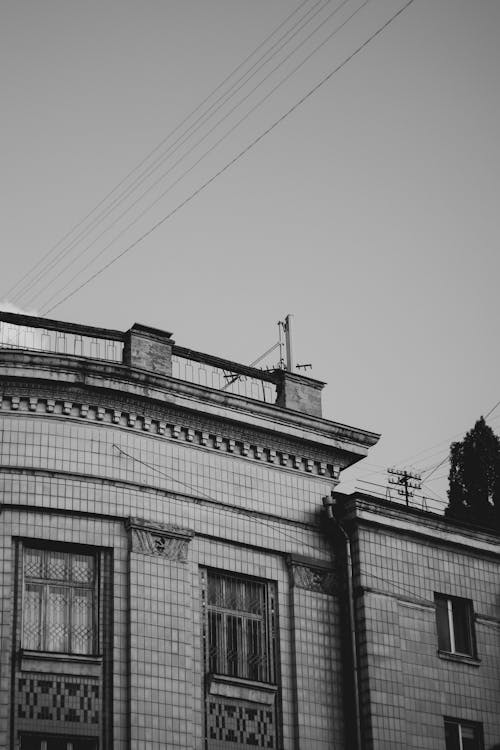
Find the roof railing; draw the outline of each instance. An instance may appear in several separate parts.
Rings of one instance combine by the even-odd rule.
[[[20,314],[0,311],[0,349],[17,349],[66,355],[118,363],[123,363],[124,344],[128,334],[120,331],[87,326]],[[270,403],[276,403],[276,377],[274,373],[250,367],[214,356],[179,346],[172,346],[172,377],[210,388]]]
[[[321,418],[321,393],[324,383],[288,370],[281,369],[263,370],[176,345],[170,333],[136,323],[130,330],[125,332],[59,321],[16,313],[0,311],[0,350],[19,350],[47,353],[121,364],[132,368],[146,371],[153,375],[169,376],[207,388],[271,404]]]

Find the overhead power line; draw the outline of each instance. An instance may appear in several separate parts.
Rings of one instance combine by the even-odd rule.
[[[75,225],[53,246],[41,257],[33,267],[29,270],[13,285],[4,293],[4,298],[11,294],[37,269],[48,259],[53,252],[58,248],[78,229],[89,219],[94,215],[96,211],[138,171],[168,142],[170,138],[188,122],[222,88],[299,12],[302,8],[308,4],[309,0],[303,0],[267,37],[227,76],[209,93],[197,107],[193,110],[151,151],[110,191],[104,196],[88,214]],[[330,1],[328,0],[320,0],[313,6],[313,10],[319,4]]]
[[[445,463],[451,459],[451,454],[449,451],[446,456],[438,463],[434,466],[430,472],[426,476],[424,481],[428,481],[429,479],[436,471],[439,468]],[[500,404],[500,401],[499,401],[489,410],[484,418],[486,420],[497,408]]]
[[[447,501],[446,499],[442,497],[437,493],[436,493],[434,489],[427,485],[426,482],[422,482],[423,487],[426,491],[431,493],[434,497],[435,500],[439,501],[442,505],[446,505]]]
[[[445,453],[443,460],[439,459],[436,463],[432,461],[430,466],[421,469],[422,473],[439,468],[439,462],[444,463],[449,456],[449,447],[452,442],[463,437],[465,429],[451,435],[443,440],[417,452],[408,456],[403,459],[398,461],[396,465],[401,465],[405,463],[409,463],[413,465],[424,462],[428,462],[433,457]],[[500,400],[484,415],[485,421],[489,419],[494,412],[500,405]],[[500,415],[489,420],[493,423],[500,419]],[[441,445],[445,446],[439,450],[435,451],[433,449]]]
[[[261,99],[218,139],[208,150],[177,178],[131,221],[82,268],[59,289],[50,296],[45,304],[47,305],[61,292],[68,287],[75,278],[89,268],[97,257],[102,254],[136,223],[174,187],[260,107],[314,55],[356,15],[371,1],[363,0],[362,4],[358,7],[318,45],[295,67],[286,75]],[[326,18],[321,21],[318,25],[226,113],[161,175],[145,190],[102,232],[80,252],[79,258],[84,254],[105,234],[109,231],[149,193],[163,181],[167,176],[199,146],[227,119],[243,104],[313,36],[338,12],[351,0],[342,0]],[[75,258],[68,263],[44,286],[29,301],[30,305],[70,267],[76,263]],[[210,116],[183,139],[182,143],[169,156],[173,156],[180,146],[183,146],[232,96],[214,110]],[[254,72],[257,72],[275,56],[273,55]],[[167,159],[166,155],[160,161],[153,171]],[[233,93],[237,93],[243,86],[239,86]],[[307,23],[315,17],[315,13],[307,21]],[[299,29],[300,31],[307,24],[303,24]],[[280,52],[290,39],[281,47]],[[45,270],[42,275],[47,275]]]
[[[172,157],[232,98],[306,26],[331,0],[318,0],[314,6],[310,9],[267,50],[257,61],[209,106],[169,147],[166,152],[134,179],[131,185],[126,188],[97,216],[91,225],[84,229],[43,268],[39,272],[32,281],[28,282],[18,293],[13,301],[17,302],[21,298],[52,270],[57,263],[72,252],[82,240],[86,238],[149,178],[160,168],[163,163]],[[269,73],[253,90],[246,95],[199,140],[165,172],[133,201],[117,218],[80,251],[79,256],[68,263],[25,304],[33,305],[35,300],[60,276],[107,233],[148,194],[158,185],[218,127],[237,108],[243,104],[255,90],[267,80]],[[163,195],[148,207],[107,245],[105,250],[141,218]],[[301,42],[271,73],[282,65],[305,42]],[[343,0],[335,12],[350,0]],[[285,39],[276,51],[274,48]],[[59,289],[48,301],[58,294]],[[330,16],[320,24],[319,29]],[[70,284],[73,278],[63,288]]]
[[[442,474],[437,476],[435,476],[430,480],[427,481],[434,482],[449,478],[447,474]]]
[[[186,496],[212,504],[212,514],[222,522],[225,514],[232,512],[252,516],[254,522],[260,524],[271,531],[273,535],[277,534],[295,544],[317,551],[317,542],[313,544],[304,538],[304,529],[315,534],[319,530],[319,526],[312,524],[307,524],[305,528],[299,521],[302,533],[296,527],[298,522],[287,520],[280,516],[273,516],[269,514],[260,514],[240,506],[229,505],[217,497],[203,493],[199,487],[181,480],[165,470],[157,464],[145,461],[122,449],[114,442],[112,446],[122,457],[140,465],[172,482],[172,487],[159,487],[160,491],[182,496]],[[429,605],[429,601],[421,597],[420,592],[417,588],[407,584],[403,585],[391,581],[391,588],[414,598]],[[370,570],[369,575],[371,579],[387,584],[387,576],[382,577]],[[175,483],[187,489],[188,493],[182,492],[174,488]],[[423,546],[434,549],[432,543],[422,542]],[[285,524],[293,528],[286,531],[282,528]],[[155,486],[149,485],[151,489],[158,490]],[[379,496],[384,499],[383,495]],[[290,533],[294,531],[298,533]]]
[[[245,155],[303,104],[357,55],[394,22],[415,0],[408,0],[385,22],[380,26],[360,45],[339,64],[315,85],[290,108],[244,148],[200,186],[148,230],[66,295],[49,308],[44,311],[44,315],[51,312],[89,284],[120,259],[131,251],[173,216],[182,208],[190,202]]]
[[[234,124],[188,168],[170,184],[147,206],[81,268],[61,287],[52,294],[45,302],[46,307],[78,277],[93,265],[94,261],[130,229],[154,206],[160,201],[183,179],[191,172],[231,134],[260,107],[315,54],[322,47],[345,26],[356,15],[367,5],[370,0],[365,0],[297,65],[254,105]],[[136,205],[149,190],[157,185],[196,148],[229,116],[266,80],[282,65],[337,12],[350,0],[343,0],[291,53],[272,70],[241,100],[227,113],[156,181],[132,206]],[[58,273],[52,281],[60,277],[62,272],[72,265],[72,261]],[[122,218],[128,211],[128,208],[118,219]],[[84,251],[90,248],[95,243],[91,243]],[[29,301],[32,305],[36,297]]]
[[[484,417],[485,421],[489,418],[492,413],[496,410],[499,405],[500,407],[500,399],[487,413]]]

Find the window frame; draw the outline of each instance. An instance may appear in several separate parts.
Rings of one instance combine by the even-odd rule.
[[[464,750],[463,739],[463,729],[472,729],[474,735],[473,739],[474,745],[474,750],[484,750],[484,740],[483,727],[482,723],[468,720],[453,718],[455,717],[444,716],[444,725],[446,750]],[[446,735],[447,731],[447,725],[456,728],[458,732],[458,746],[454,741],[454,747],[449,746]]]
[[[73,735],[73,736],[49,734],[45,733],[41,734],[35,733],[28,731],[26,732],[22,731],[19,736],[19,740],[20,750],[23,750],[23,740],[26,739],[38,742],[40,750],[47,750],[47,742],[53,740],[57,740],[61,742],[66,742],[66,748],[68,749],[68,745],[73,750],[73,745],[79,742],[85,742],[89,747],[85,750],[98,750],[99,742],[97,737],[79,736]]]
[[[277,623],[277,589],[274,582],[232,572],[210,568],[201,568],[202,581],[203,635],[205,669],[208,675],[238,682],[276,686],[278,681]],[[249,586],[253,585],[262,587],[264,613],[260,615],[249,611],[209,603],[209,579],[213,576],[223,583],[230,581]],[[245,629],[250,622],[261,623],[258,637],[263,647],[261,653],[262,664],[257,667],[263,671],[258,675],[250,673],[249,646],[249,633]],[[231,617],[242,620],[241,638],[241,652],[235,663],[242,669],[230,669],[227,645],[229,630],[229,621]],[[222,628],[220,636],[221,650],[214,657],[210,652],[211,635],[212,631],[211,614],[219,615]],[[218,660],[221,653],[223,658],[222,663]]]
[[[475,620],[472,600],[465,598],[444,594],[440,592],[434,592],[435,611],[438,648],[438,653],[455,657],[461,659],[477,659],[477,647],[475,633]],[[466,651],[457,647],[457,635],[460,629],[457,625],[461,626],[466,642]],[[444,617],[444,610],[446,610],[446,617]]]
[[[36,540],[25,539],[21,540],[20,572],[20,642],[21,652],[25,654],[42,655],[54,658],[66,657],[72,659],[94,659],[100,656],[100,604],[101,556],[96,548],[80,545],[52,543],[41,543]],[[68,581],[62,581],[55,579],[29,577],[25,573],[26,552],[30,550],[36,550],[41,551],[44,557],[52,552],[58,552],[70,555],[84,555],[93,558],[93,579],[91,585]],[[59,586],[66,589],[70,592],[67,608],[68,614],[68,649],[61,651],[48,649],[47,636],[47,599],[50,588]],[[91,606],[92,616],[91,648],[87,654],[73,649],[72,614],[72,608],[74,589],[85,589],[91,592],[92,602]],[[30,583],[34,586],[40,586],[42,590],[40,599],[39,628],[39,648],[33,648],[25,644],[26,588]]]

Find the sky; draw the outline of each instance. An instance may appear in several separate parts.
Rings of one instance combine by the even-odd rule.
[[[293,313],[296,362],[313,364],[307,374],[326,382],[322,411],[326,418],[383,434],[365,461],[345,472],[339,489],[358,487],[379,492],[388,466],[412,467],[427,474],[447,453],[451,439],[457,439],[500,400],[498,203],[500,183],[500,99],[498,90],[500,9],[499,0],[415,0],[386,29],[356,51],[406,3],[402,0],[140,0],[41,1],[3,0],[0,33],[0,63],[2,196],[0,309],[9,306],[53,318],[124,330],[137,322],[171,331],[178,344],[249,364],[277,341],[277,321]],[[446,503],[446,463],[424,483],[424,494],[435,502]],[[67,300],[62,298],[129,246],[126,254]],[[250,148],[251,144],[330,74],[330,78]],[[498,432],[500,407],[487,420]]]

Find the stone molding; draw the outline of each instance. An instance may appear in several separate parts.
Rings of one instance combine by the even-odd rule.
[[[299,588],[318,593],[332,595],[336,594],[336,579],[333,569],[333,563],[329,564],[312,559],[289,555],[288,559],[288,563],[291,573],[293,586]]]
[[[161,419],[134,411],[128,411],[80,400],[73,401],[66,398],[55,398],[28,394],[19,390],[18,394],[0,394],[0,413],[14,411],[18,413],[25,413],[56,416],[114,425],[207,448],[217,451],[247,458],[257,462],[277,465],[300,472],[324,477],[338,481],[341,466],[294,453],[281,451],[261,444],[251,443],[221,434],[218,430],[212,433],[202,429],[195,429],[191,426]]]
[[[131,517],[126,523],[130,538],[130,548],[132,552],[165,558],[169,560],[186,563],[189,543],[194,535],[193,531],[170,524],[153,523],[139,518]]]
[[[261,683],[220,675],[210,674],[208,677],[208,693],[211,695],[218,695],[225,699],[246,700],[255,703],[274,705],[277,691],[277,685]]]

